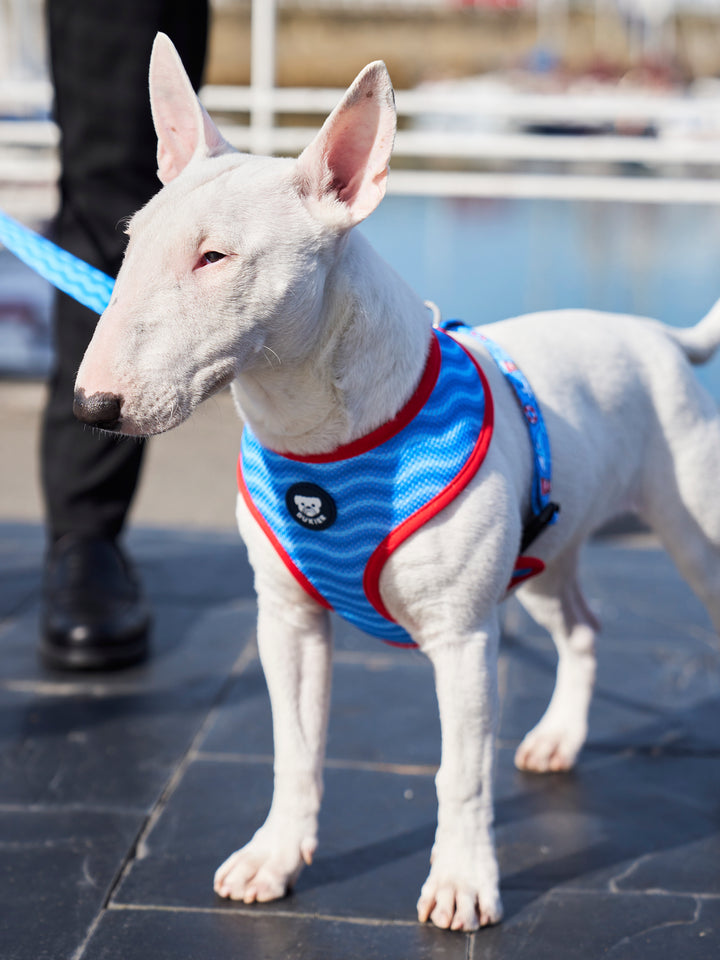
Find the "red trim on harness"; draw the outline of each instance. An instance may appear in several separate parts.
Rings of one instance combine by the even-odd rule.
[[[298,455],[276,451],[282,456],[289,460],[308,463],[327,463],[349,459],[364,453],[382,444],[397,434],[409,424],[425,405],[437,382],[441,365],[441,352],[437,337],[433,335],[431,339],[428,357],[422,377],[415,391],[404,407],[390,420],[363,437],[323,454]]]
[[[522,583],[526,580],[543,572],[545,568],[544,562],[538,558],[520,555],[516,561],[514,571],[508,586],[508,590],[512,589]]]
[[[237,474],[238,488],[247,506],[287,568],[304,590],[318,603],[328,609],[333,609],[331,605],[297,567],[276,536],[268,523],[253,501],[245,482],[242,470],[242,455],[238,459]]]
[[[393,551],[405,540],[452,501],[467,485],[474,476],[485,458],[493,434],[494,414],[493,401],[488,382],[478,362],[466,348],[460,344],[475,365],[485,393],[485,406],[483,423],[474,448],[462,468],[452,481],[430,501],[392,530],[378,546],[371,556],[364,571],[363,586],[366,596],[377,612],[390,621],[395,622],[381,598],[379,587],[379,578],[385,563]]]

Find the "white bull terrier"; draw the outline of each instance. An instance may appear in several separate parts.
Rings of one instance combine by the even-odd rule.
[[[183,422],[202,401],[228,383],[257,451],[286,464],[315,465],[359,446],[364,451],[393,434],[397,419],[418,420],[415,399],[431,366],[469,359],[495,428],[472,472],[424,525],[413,526],[376,567],[374,607],[432,660],[442,730],[442,756],[437,779],[438,823],[429,872],[417,905],[419,920],[466,932],[499,921],[502,913],[493,835],[493,752],[498,710],[497,673],[499,610],[516,566],[524,526],[532,513],[533,449],[517,399],[485,345],[472,334],[434,332],[426,306],[352,228],[372,212],[384,195],[396,120],[392,87],[383,63],[366,66],[299,159],[255,158],[230,149],[196,98],[171,42],[160,34],[151,61],[150,84],[162,190],[132,219],[124,266],[77,375],[76,414],[87,423],[133,437],[159,434]],[[714,402],[693,378],[690,363],[706,360],[720,342],[720,308],[691,330],[672,330],[648,319],[569,310],[524,316],[492,325],[491,336],[529,379],[547,424],[553,461],[553,497],[562,513],[539,537],[533,550],[537,576],[518,589],[518,600],[551,633],[559,654],[555,691],[543,717],[517,748],[516,765],[523,770],[545,772],[571,769],[586,738],[588,709],[595,676],[595,621],[578,584],[578,554],[588,535],[609,518],[632,509],[654,529],[720,629],[720,423]],[[275,740],[274,797],[265,825],[217,870],[214,889],[221,896],[249,903],[283,897],[316,850],[331,669],[328,599],[305,579],[267,524],[267,515],[245,490],[238,500],[238,522],[254,568],[258,602],[258,645],[271,699]],[[339,527],[343,506],[339,495],[331,510],[313,485],[295,491],[295,520],[321,518],[313,543]]]

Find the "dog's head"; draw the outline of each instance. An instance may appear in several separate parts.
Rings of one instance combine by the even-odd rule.
[[[164,188],[130,221],[128,246],[110,303],[99,321],[77,376],[75,413],[83,421],[123,434],[152,436],[185,421],[199,403],[241,374],[279,358],[285,364],[301,363],[322,340],[326,281],[342,252],[347,232],[375,208],[384,194],[395,128],[394,97],[385,65],[376,61],[362,71],[312,142],[297,160],[249,156],[232,150],[198,100],[172,43],[161,33],[155,41],[150,68],[151,103],[158,140],[158,174]]]

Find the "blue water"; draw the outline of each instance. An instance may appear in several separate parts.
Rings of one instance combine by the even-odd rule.
[[[720,207],[714,205],[648,204],[536,200],[479,200],[388,196],[361,229],[376,248],[423,298],[435,300],[445,317],[459,317],[471,323],[487,323],[530,311],[567,307],[581,307],[651,316],[678,327],[696,323],[720,296]],[[720,400],[720,356],[697,372],[716,399]]]

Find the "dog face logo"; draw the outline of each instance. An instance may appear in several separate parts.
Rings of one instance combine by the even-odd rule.
[[[316,517],[321,513],[322,507],[322,500],[318,497],[307,497],[299,494],[295,494],[293,500],[299,513],[306,519],[312,519]]]
[[[285,497],[286,506],[292,518],[302,527],[312,530],[325,530],[335,522],[337,514],[334,501],[328,493],[316,484],[305,482],[292,485],[287,491]]]

